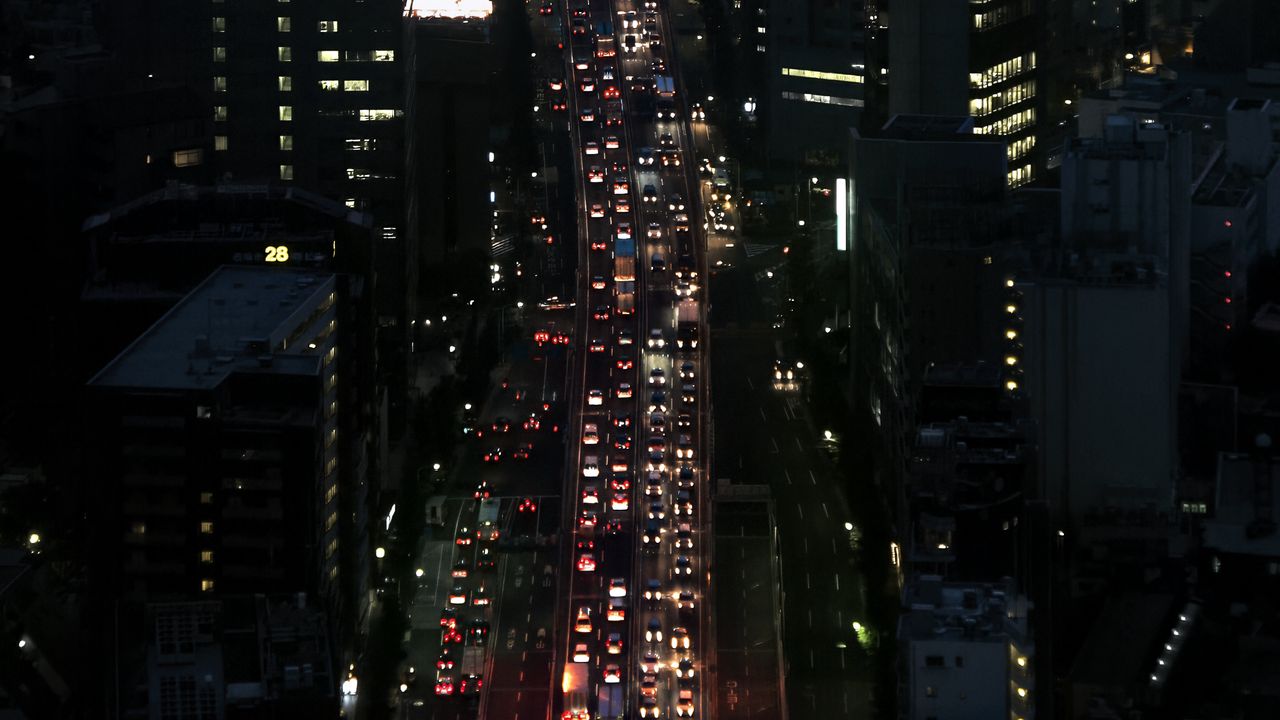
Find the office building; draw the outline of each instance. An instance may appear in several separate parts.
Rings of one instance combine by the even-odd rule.
[[[1246,596],[1262,582],[1274,588],[1280,587],[1280,535],[1277,531],[1277,522],[1280,518],[1280,460],[1272,456],[1269,440],[1256,440],[1251,453],[1221,453],[1219,459],[1215,493],[1202,521],[1204,546],[1208,556],[1205,570],[1213,574],[1215,585],[1228,588],[1234,597]]]
[[[1011,188],[1029,183],[1041,173],[1044,164],[1040,157],[1037,117],[1043,113],[1040,96],[1040,12],[1034,0],[1000,0],[975,4],[964,0],[906,0],[892,3],[888,36],[888,114],[969,115],[974,119],[973,134],[997,136],[1007,144],[1008,183]]]
[[[409,3],[406,49],[410,77],[406,105],[410,130],[407,140],[408,182],[407,215],[409,239],[406,265],[411,276],[410,289],[418,290],[418,278],[429,267],[462,250],[489,252],[493,209],[490,204],[490,118],[498,49],[491,43],[488,13],[457,17],[429,13],[425,8],[439,3]]]
[[[938,576],[923,575],[910,579],[903,588],[903,612],[898,625],[901,664],[900,685],[900,708],[909,720],[1016,718],[1030,720],[1036,716],[1035,646],[1031,636],[1030,604],[1009,579],[996,583],[945,582]]]

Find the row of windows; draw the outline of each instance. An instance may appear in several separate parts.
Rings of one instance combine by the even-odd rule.
[[[975,127],[974,134],[1006,136],[1014,134],[1034,124],[1035,120],[1035,108],[1028,108],[988,124]]]
[[[352,62],[393,62],[395,58],[395,50],[318,50],[317,55],[318,62],[337,62],[341,61]]]
[[[337,20],[322,20],[317,22],[317,31],[323,33],[338,32],[339,24]],[[277,31],[284,33],[291,32],[291,18],[287,16],[278,16],[276,20]],[[226,18],[221,16],[216,16],[212,18],[212,28],[213,32],[220,33],[226,32]]]
[[[1019,75],[1033,71],[1036,67],[1036,55],[1034,51],[996,64],[979,73],[970,73],[970,88],[985,88]]]
[[[784,76],[798,77],[810,79],[859,84],[863,82],[863,76],[856,74],[831,72],[783,67],[780,72]]]
[[[1022,2],[1006,4],[985,12],[976,12],[972,15],[974,30],[981,31],[989,30],[1029,15],[1031,11],[1030,0],[1020,0]]]
[[[800,93],[788,91],[783,91],[781,95],[783,99],[822,104],[852,107],[864,107],[864,100],[857,98],[848,98],[823,94],[805,93]]]
[[[1007,173],[1009,187],[1016,188],[1029,182],[1034,178],[1031,164],[1028,164],[1010,171]]]
[[[1018,160],[1025,156],[1035,147],[1036,138],[1033,134],[1028,136],[1014,141],[1008,144],[1007,151],[1007,157],[1010,162]]]
[[[1010,86],[985,97],[974,98],[970,99],[970,115],[979,118],[1020,102],[1032,99],[1036,96],[1036,84],[1033,79]]]
[[[347,80],[343,81],[334,79],[319,80],[320,89],[326,91],[334,91],[343,90],[349,92],[365,92],[369,90],[369,80],[365,79],[359,80]]]
[[[340,111],[335,115],[329,112],[329,116],[342,116],[357,117],[361,121],[385,121],[400,117],[404,114],[402,110],[387,108],[366,108],[362,109]],[[293,120],[293,105],[279,105],[278,110],[278,120],[288,122]],[[228,107],[224,105],[216,105],[214,109],[214,120],[218,122],[226,122],[229,116]],[[349,149],[373,149],[372,145],[368,147],[354,148]],[[364,142],[372,142],[372,139],[360,139]]]

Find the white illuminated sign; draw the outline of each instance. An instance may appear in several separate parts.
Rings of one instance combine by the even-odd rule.
[[[847,250],[848,201],[847,194],[847,180],[842,177],[836,179],[835,189],[837,250],[842,251]]]
[[[487,18],[493,13],[493,3],[489,0],[406,0],[404,12],[406,17],[429,18]]]

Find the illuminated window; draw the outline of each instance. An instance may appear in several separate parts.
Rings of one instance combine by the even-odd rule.
[[[291,46],[279,46],[277,49],[278,60],[281,62],[291,62]]]
[[[215,151],[226,151],[228,148],[228,136],[224,135],[214,135],[214,147]]]
[[[280,121],[292,121],[293,117],[293,111],[292,106],[286,105],[278,106],[278,117]]]
[[[347,138],[345,141],[345,149],[349,151],[369,151],[376,150],[377,142],[377,138]]]
[[[783,99],[796,100],[812,103],[833,105],[851,107],[864,107],[864,100],[857,98],[846,98],[821,94],[805,93],[800,93],[788,91],[783,91],[781,95]]]
[[[291,32],[291,18],[287,16],[277,17],[277,31],[284,33]]]
[[[326,558],[330,558],[337,552],[338,548],[338,541],[335,537],[335,539],[331,540],[326,549]]]
[[[1029,182],[1033,179],[1033,170],[1031,164],[1027,164],[1023,166],[1010,171],[1007,175],[1009,187],[1017,187],[1025,184]]]
[[[214,92],[227,92],[227,78],[224,76],[213,76],[213,88]]]
[[[325,504],[332,502],[336,496],[337,492],[337,484],[332,484],[327,488],[325,496]]]
[[[287,92],[292,91],[292,76],[278,76],[277,79],[278,90],[282,92]]]
[[[339,569],[336,565],[331,567],[329,571],[329,579],[332,581],[337,579],[339,573]]]
[[[203,157],[203,151],[197,147],[197,149],[179,150],[173,152],[173,162],[175,167],[187,167],[201,164]]]
[[[1014,77],[1035,70],[1036,66],[1036,54],[1032,52],[996,64],[979,73],[970,73],[970,88],[985,88]]]
[[[858,74],[830,72],[804,69],[790,68],[785,67],[780,70],[783,76],[799,77],[803,78],[821,80],[859,84],[863,82],[863,76]]]
[[[337,20],[320,20],[317,27],[318,32],[324,33],[333,32],[338,32],[339,25]]]
[[[214,531],[214,526],[213,522],[209,521],[202,521],[200,524],[200,534],[212,534]]]
[[[373,50],[373,62],[394,62],[395,56],[394,50]]]
[[[200,495],[200,504],[211,504],[213,501],[213,492],[201,492]]]
[[[213,49],[213,62],[226,62],[226,48],[221,46],[215,46]]]
[[[293,151],[293,135],[281,135],[278,137],[279,143],[279,149],[282,151]]]
[[[333,529],[337,522],[338,516],[337,512],[333,511],[327,518],[325,524],[325,530],[326,532]]]
[[[362,80],[345,80],[343,88],[344,90],[350,92],[364,92],[369,90],[369,81],[366,79]]]
[[[1009,143],[1007,150],[1007,156],[1009,161],[1015,161],[1021,159],[1026,155],[1035,147],[1036,141],[1036,137],[1032,135]]]
[[[294,179],[294,166],[291,164],[281,164],[279,167],[279,176],[281,180],[290,181]]]
[[[146,526],[145,522],[140,521],[136,521],[132,523],[131,530],[132,534],[137,535],[146,535]]]
[[[321,90],[326,91],[336,91],[340,89],[341,81],[334,79],[323,79],[318,81]]]
[[[977,126],[973,129],[974,134],[1006,136],[1014,134],[1034,125],[1036,116],[1035,108],[1031,107],[984,125]]]
[[[320,62],[338,62],[340,58],[339,51],[337,50],[319,50],[317,53],[317,60]]]
[[[1006,88],[986,96],[970,99],[970,115],[979,118],[1013,105],[1033,99],[1036,94],[1036,84],[1034,80],[1029,80]]]
[[[206,564],[210,564],[213,562],[214,554],[212,550],[202,550],[200,554],[200,561]]]
[[[357,207],[357,198],[346,198],[343,203],[348,207],[353,209]]]
[[[393,109],[359,109],[358,114],[360,121],[379,121],[390,120],[401,115],[401,111]]]
[[[228,113],[227,106],[214,106],[214,121],[226,121]]]
[[[226,17],[212,17],[212,31],[216,33],[221,33],[226,31]]]
[[[214,580],[206,578],[201,580],[201,584],[200,586],[202,592],[213,592],[215,587]]]

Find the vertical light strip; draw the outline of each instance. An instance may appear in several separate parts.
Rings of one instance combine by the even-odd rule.
[[[835,190],[836,216],[836,250],[841,251],[847,251],[847,217],[848,213],[847,198],[847,179],[839,176],[836,180]]]

